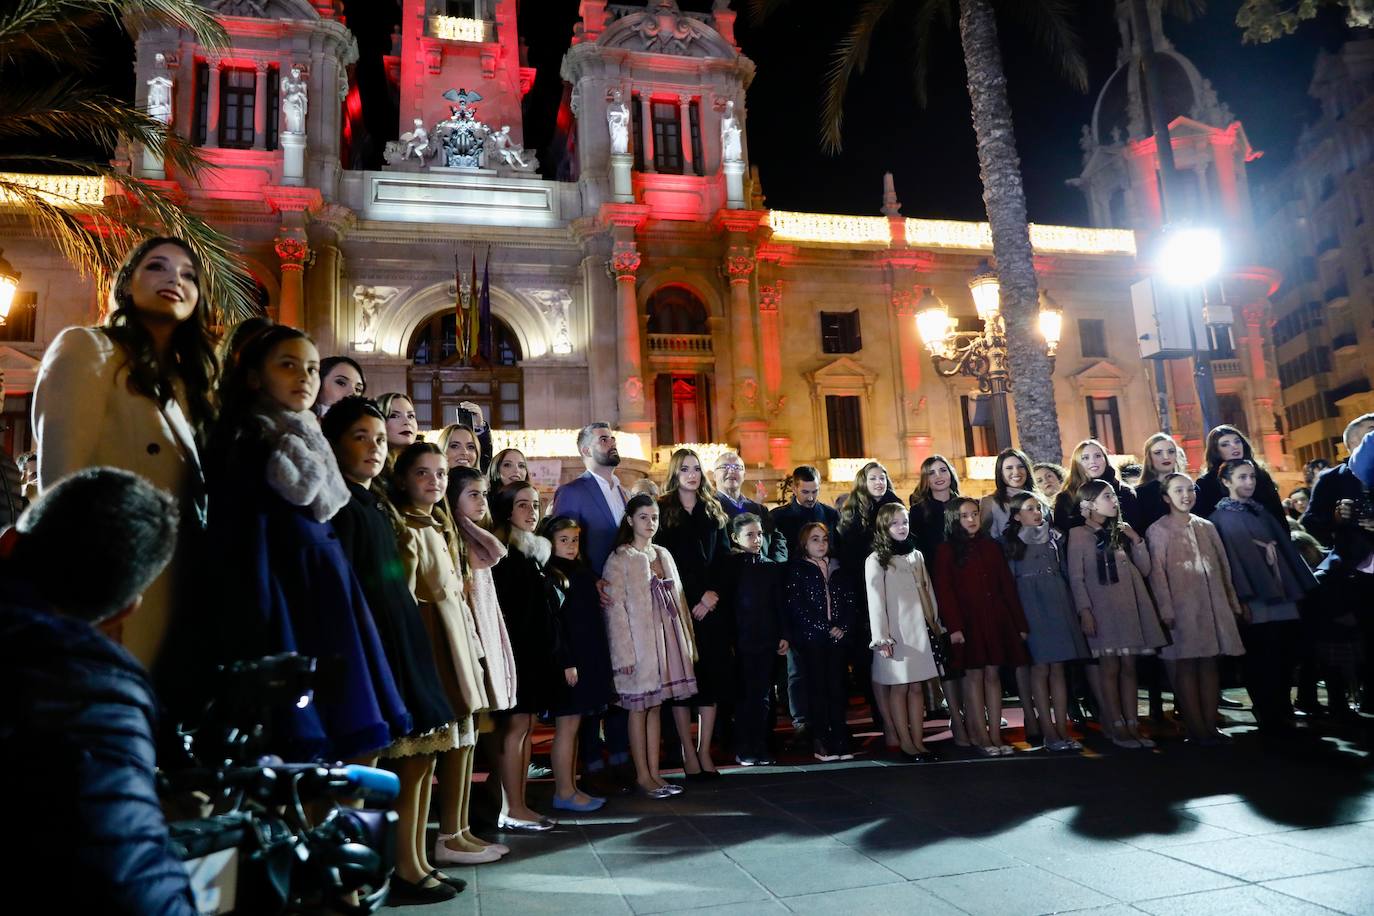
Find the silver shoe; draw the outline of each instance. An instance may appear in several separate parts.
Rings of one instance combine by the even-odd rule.
[[[497,826],[499,830],[541,833],[553,829],[557,822],[547,817],[542,817],[536,821],[525,820],[500,816],[498,819]]]

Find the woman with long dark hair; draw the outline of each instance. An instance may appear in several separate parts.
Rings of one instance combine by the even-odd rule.
[[[1198,494],[1193,513],[1203,518],[1210,518],[1220,501],[1228,495],[1220,476],[1220,469],[1229,460],[1246,460],[1254,463],[1256,474],[1256,487],[1252,500],[1286,526],[1287,518],[1277,486],[1272,478],[1259,461],[1248,438],[1235,426],[1219,425],[1208,433],[1205,448],[1206,471],[1196,480]]]
[[[1025,493],[1037,493],[1032,474],[1032,463],[1024,452],[1015,448],[1005,448],[998,454],[994,469],[995,491],[980,500],[980,513],[984,530],[995,540],[999,540],[1012,515],[1010,504],[1013,497]]]
[[[336,355],[322,359],[320,365],[320,388],[312,409],[318,416],[323,417],[331,406],[344,398],[356,396],[361,397],[366,393],[366,378],[362,368],[356,361],[349,357]]]
[[[178,238],[156,237],[144,240],[129,253],[113,279],[104,326],[65,329],[46,351],[34,389],[33,419],[38,454],[38,483],[42,491],[73,471],[95,466],[112,466],[135,472],[174,496],[182,510],[178,554],[145,593],[139,612],[123,621],[117,637],[146,667],[155,668],[174,620],[178,560],[205,525],[205,488],[200,452],[215,414],[213,394],[219,374],[211,331],[210,305],[201,295],[202,264],[186,242]]]
[[[726,529],[727,518],[698,454],[690,449],[676,449],[671,457],[664,495],[659,501],[661,520],[653,541],[669,551],[681,575],[681,586],[691,615],[698,659],[695,668],[697,695],[693,700],[672,704],[674,720],[683,747],[684,773],[689,778],[716,778],[717,771],[711,753],[711,742],[719,704],[734,702],[734,652],[735,626],[727,607],[720,606],[720,591],[728,574],[729,540]],[[694,704],[699,712],[698,734],[694,745],[690,728],[690,707]]]

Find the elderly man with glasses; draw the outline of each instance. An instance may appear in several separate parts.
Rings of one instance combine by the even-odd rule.
[[[788,555],[788,545],[773,523],[768,509],[761,504],[745,497],[742,489],[746,478],[746,467],[737,452],[725,451],[717,459],[714,471],[714,480],[721,505],[729,518],[748,512],[756,515],[763,521],[765,541],[762,554],[766,559],[776,562],[786,562]]]

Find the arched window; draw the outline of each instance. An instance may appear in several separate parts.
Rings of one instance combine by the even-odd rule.
[[[707,309],[698,297],[687,288],[679,286],[666,286],[654,292],[647,301],[648,330],[649,334],[693,334],[704,335],[710,333]]]
[[[422,429],[438,429],[459,419],[459,403],[470,402],[478,405],[492,427],[503,429],[517,429],[523,427],[523,376],[519,364],[522,356],[518,341],[508,325],[496,316],[492,317],[492,358],[488,361],[477,358],[464,365],[457,352],[456,317],[453,310],[447,309],[423,323],[411,338],[406,353],[412,365],[408,371],[408,392],[416,408],[417,419]]]

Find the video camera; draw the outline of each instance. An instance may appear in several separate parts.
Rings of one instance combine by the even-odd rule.
[[[178,727],[179,744],[159,775],[163,797],[194,793],[209,802],[210,816],[169,824],[173,846],[187,867],[200,913],[279,914],[326,907],[349,914],[372,914],[385,902],[395,861],[396,814],[392,810],[341,806],[339,802],[390,803],[400,792],[396,775],[373,767],[315,763],[287,763],[264,752],[271,747],[276,710],[312,702],[317,666],[313,658],[287,654],[231,664],[220,669],[215,698],[194,728]]]

